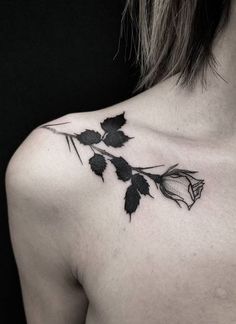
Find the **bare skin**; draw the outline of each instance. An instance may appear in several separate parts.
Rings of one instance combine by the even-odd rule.
[[[144,197],[131,222],[123,207],[126,184],[118,180],[111,164],[104,172],[104,182],[91,171],[88,163],[91,153],[87,146],[78,146],[84,165],[80,164],[76,155],[69,153],[65,139],[42,128],[36,129],[19,148],[10,162],[6,177],[9,209],[9,217],[12,241],[20,275],[28,324],[66,324],[70,323],[105,324],[168,324],[236,324],[236,185],[236,96],[235,23],[234,18],[216,45],[215,52],[220,63],[219,70],[228,83],[216,78],[210,70],[208,74],[208,88],[203,92],[199,82],[192,92],[175,87],[176,76],[125,102],[96,112],[72,114],[60,118],[52,123],[71,122],[54,128],[73,134],[89,129],[99,130],[100,122],[106,118],[125,112],[127,120],[124,130],[132,139],[123,147],[109,150],[125,159],[132,165],[144,166],[161,164],[160,173],[177,162],[183,168],[197,170],[206,183],[202,196],[189,212],[186,208],[180,208],[151,187],[155,199]]]

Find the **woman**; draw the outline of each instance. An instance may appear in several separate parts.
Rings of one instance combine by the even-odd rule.
[[[138,9],[135,1],[128,1],[126,11],[130,10],[132,24],[137,27],[139,44],[137,48],[137,57],[141,67],[141,77],[138,88],[147,90],[127,101],[100,111],[67,115],[38,128],[28,137],[15,154],[9,165],[6,178],[8,197],[11,236],[20,275],[28,323],[102,323],[136,323],[228,324],[236,321],[236,283],[235,270],[236,258],[235,183],[236,179],[235,164],[236,115],[235,104],[236,69],[235,52],[236,5],[227,1],[182,0],[178,1],[166,0],[140,1]]]

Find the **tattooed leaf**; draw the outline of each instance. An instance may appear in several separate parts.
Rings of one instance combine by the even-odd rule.
[[[137,173],[137,174],[132,175],[131,182],[132,184],[139,192],[140,193],[144,195],[150,195],[149,190],[149,185],[146,179],[141,175]]]
[[[131,178],[132,174],[132,169],[130,165],[121,157],[115,157],[110,160],[113,165],[115,166],[117,175],[119,179],[123,181],[127,181]]]
[[[88,130],[88,129],[79,134],[75,134],[77,135],[77,138],[80,142],[81,143],[85,145],[90,145],[99,143],[101,141],[101,137],[100,133],[93,130]]]
[[[101,176],[102,180],[104,181],[103,177],[103,173],[105,169],[107,164],[105,159],[104,156],[96,153],[94,153],[93,158],[92,156],[89,160],[89,163],[91,167],[92,170],[96,175]]]
[[[107,134],[104,140],[104,143],[108,146],[116,147],[120,147],[131,138],[127,136],[126,136],[123,131],[112,131]]]
[[[126,120],[124,117],[124,111],[123,113],[114,117],[110,118],[106,118],[101,124],[102,129],[106,132],[109,132],[117,130],[123,126],[125,124]]]
[[[139,204],[140,199],[140,195],[136,188],[132,185],[128,187],[125,196],[125,209],[127,213],[131,216],[131,214],[135,212]]]

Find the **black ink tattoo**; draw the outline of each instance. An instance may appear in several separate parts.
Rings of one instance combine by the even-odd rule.
[[[114,155],[98,146],[102,141],[106,146],[115,148],[121,147],[128,141],[133,138],[126,135],[121,129],[126,121],[124,113],[111,118],[107,118],[100,124],[103,131],[103,136],[100,132],[88,129],[78,134],[77,133],[71,134],[59,131],[53,127],[68,123],[42,125],[42,128],[49,130],[56,134],[63,135],[65,138],[70,152],[74,150],[82,165],[83,163],[76,145],[77,142],[84,145],[89,146],[94,155],[88,160],[92,171],[104,181],[103,174],[109,161],[115,168],[118,179],[125,182],[130,182],[124,198],[125,200],[124,209],[129,215],[131,221],[131,216],[136,210],[139,205],[142,196],[148,196],[153,197],[150,193],[150,181],[154,182],[157,189],[159,188],[161,193],[167,198],[173,200],[180,208],[184,203],[190,211],[194,204],[201,196],[204,184],[204,180],[197,179],[192,175],[198,172],[178,168],[176,164],[167,169],[162,175],[148,172],[147,171],[164,165],[159,165],[148,167],[135,167],[130,165],[123,157]]]

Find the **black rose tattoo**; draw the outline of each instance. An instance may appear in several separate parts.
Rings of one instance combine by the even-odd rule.
[[[148,167],[136,167],[132,166],[121,156],[115,156],[108,151],[98,146],[102,141],[106,146],[115,148],[124,146],[126,142],[133,138],[125,134],[121,129],[126,122],[124,111],[122,114],[110,118],[106,118],[100,125],[103,132],[87,129],[79,133],[72,134],[61,132],[53,127],[66,123],[46,125],[42,126],[42,128],[49,130],[56,134],[64,136],[70,151],[74,150],[82,165],[83,163],[76,144],[82,144],[90,147],[92,155],[89,159],[89,164],[92,171],[104,181],[103,174],[109,163],[114,167],[118,179],[128,184],[127,189],[124,195],[124,210],[128,213],[131,221],[131,216],[137,209],[143,196],[153,197],[150,192],[150,182],[154,182],[155,186],[159,189],[163,196],[175,202],[181,208],[183,204],[190,210],[195,203],[201,196],[204,185],[204,180],[195,178],[196,171],[192,171],[178,168],[178,164],[173,165],[162,174],[157,174],[146,171],[164,165],[159,165]]]

